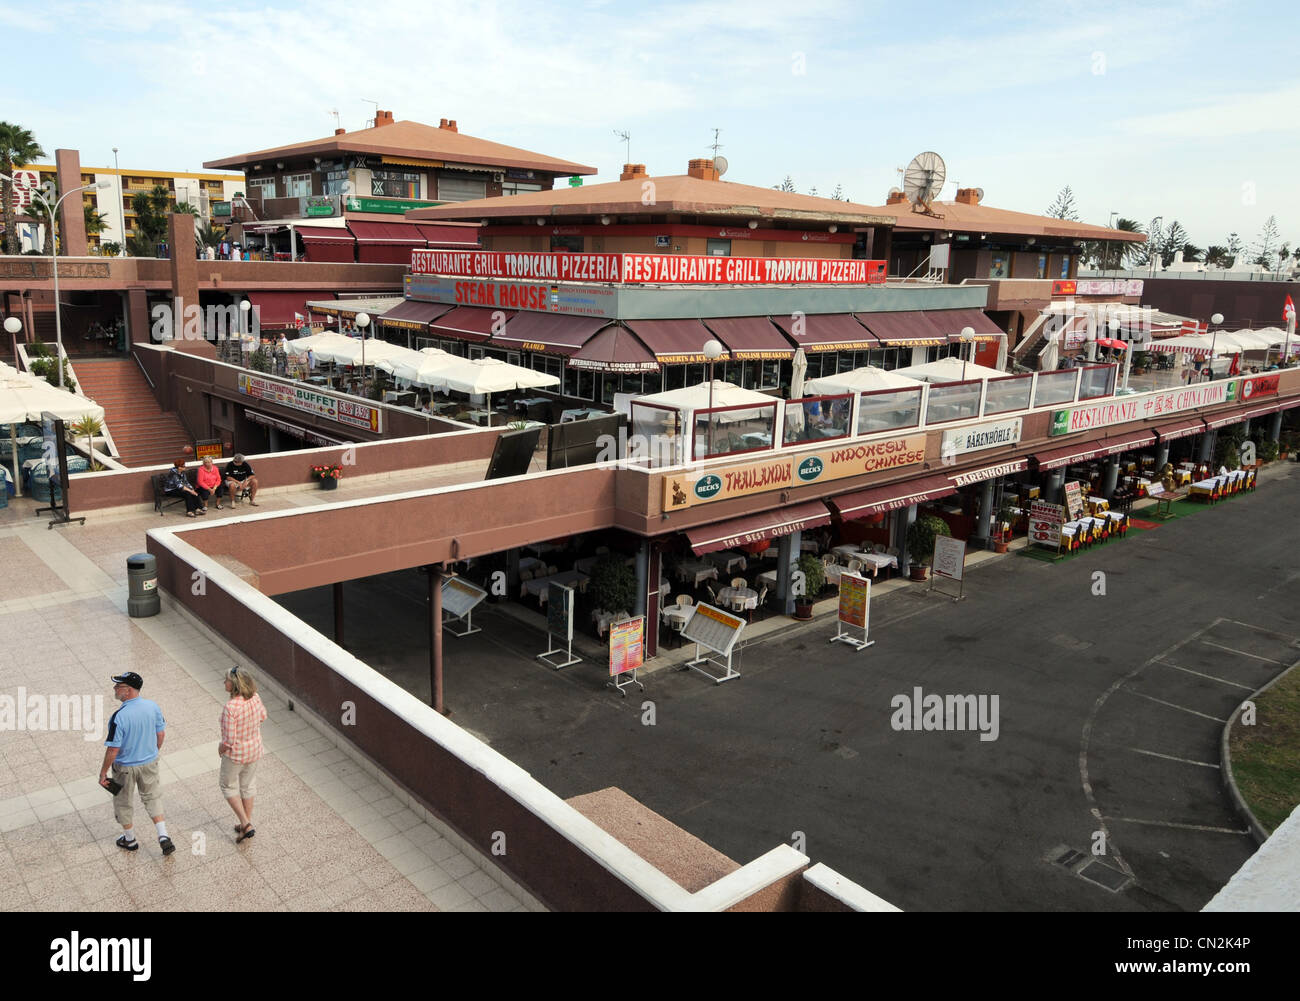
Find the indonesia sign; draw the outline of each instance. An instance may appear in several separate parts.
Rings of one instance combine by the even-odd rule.
[[[412,250],[411,274],[487,279],[668,284],[882,284],[885,279],[885,261],[810,258],[768,258],[667,254],[596,254],[578,253]]]
[[[238,392],[254,398],[321,417],[345,425],[377,433],[382,430],[381,411],[377,408],[355,400],[319,392],[310,386],[269,380],[247,373],[238,373]]]

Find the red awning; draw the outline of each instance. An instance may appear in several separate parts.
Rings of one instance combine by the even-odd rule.
[[[795,320],[784,316],[771,318],[791,338],[797,347],[802,348],[808,353],[828,351],[870,350],[877,349],[881,346],[868,329],[849,313],[835,314],[810,314],[801,318],[803,329],[801,334],[796,328]]]
[[[745,516],[687,530],[686,534],[696,556],[763,541],[801,531],[829,525],[831,518],[824,504],[814,501]]]
[[[353,220],[348,222],[348,227],[362,244],[375,244],[398,245],[409,247],[425,248],[426,240],[417,225],[407,223],[367,222]]]
[[[707,360],[703,353],[703,345],[714,337],[699,319],[661,319],[657,320],[626,320],[625,324],[654,354],[660,364],[700,363]],[[728,357],[724,352],[723,359]]]
[[[1207,430],[1213,430],[1242,422],[1247,419],[1249,413],[1239,410],[1231,413],[1205,417],[1205,425]]]
[[[655,372],[659,370],[659,364],[652,352],[642,344],[630,330],[616,323],[603,329],[593,337],[567,361],[570,368],[610,372]]]
[[[247,297],[256,313],[257,320],[262,330],[297,327],[300,322],[305,322],[309,312],[306,303],[308,299],[320,299],[324,297],[318,293],[296,292],[273,292],[260,291],[247,293]]]
[[[305,259],[310,262],[354,263],[356,242],[352,232],[343,228],[333,228],[298,226],[295,231],[302,237],[305,249]]]
[[[451,305],[411,300],[406,300],[393,309],[378,317],[377,322],[390,327],[425,332],[432,321],[453,309]]]
[[[570,356],[583,346],[602,328],[613,321],[606,318],[578,316],[533,312],[520,312],[506,326],[504,331],[493,336],[493,344],[524,350]]]
[[[887,486],[859,491],[831,498],[830,502],[844,519],[860,519],[947,496],[957,492],[957,485],[945,476],[929,476]]]
[[[1144,430],[1104,439],[1077,443],[1073,445],[1039,453],[1034,456],[1040,470],[1055,469],[1098,457],[1104,457],[1153,444],[1155,440],[1153,432]]]
[[[1185,418],[1180,421],[1173,422],[1158,426],[1153,429],[1162,442],[1202,433],[1205,429],[1203,421],[1199,418]]]
[[[429,248],[477,248],[479,244],[478,227],[463,227],[419,224],[416,228],[427,243]]]
[[[876,312],[865,314],[858,314],[858,318],[882,344],[890,346],[936,346],[949,344],[949,336],[935,324],[927,314],[919,311],[902,311],[898,312]]]
[[[926,316],[940,332],[947,335],[950,342],[960,342],[960,330],[970,326],[975,332],[975,341],[984,342],[995,341],[1006,334],[980,309],[957,309],[929,311]]]
[[[432,335],[473,342],[485,342],[491,337],[494,323],[501,319],[508,321],[517,314],[513,311],[502,311],[479,307],[462,306],[454,308],[429,324]]]
[[[1287,407],[1287,403],[1283,401],[1278,401],[1252,408],[1245,416],[1245,418],[1252,419],[1270,415]]]
[[[779,328],[766,317],[705,318],[704,323],[731,352],[732,356],[740,360],[785,360],[793,358],[795,349]]]

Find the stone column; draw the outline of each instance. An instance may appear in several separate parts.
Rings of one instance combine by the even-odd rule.
[[[780,538],[778,542],[778,562],[776,586],[776,594],[785,615],[794,614],[794,597],[791,586],[792,575],[796,567],[801,533],[797,533]]]
[[[1155,471],[1158,473],[1168,461],[1170,450],[1169,444],[1165,441],[1161,441],[1156,453]]]
[[[1198,462],[1210,462],[1213,456],[1214,442],[1216,435],[1215,431],[1207,431],[1200,436],[1200,442],[1198,452]]]
[[[900,573],[906,573],[910,560],[910,556],[907,546],[907,535],[910,525],[916,521],[918,512],[917,505],[912,505],[894,512],[894,523],[895,545],[899,554],[899,567]]]
[[[65,257],[86,257],[88,251],[82,195],[71,195],[64,200],[60,210],[58,224],[59,247],[56,252]],[[56,149],[55,154],[59,196],[83,186],[78,150]]]
[[[648,571],[649,556],[648,549],[649,545],[648,540],[642,540],[635,557],[636,588],[632,616],[646,615],[647,611]],[[647,617],[646,627],[647,633],[652,626]]]
[[[1283,415],[1283,411],[1278,411],[1273,416],[1271,423],[1269,434],[1270,440],[1277,442],[1280,438]]]
[[[975,532],[970,541],[972,548],[987,549],[993,515],[994,481],[990,479],[982,483],[979,496],[979,512],[976,524]]]
[[[1102,496],[1109,500],[1113,495],[1117,487],[1120,465],[1118,457],[1113,457],[1107,461],[1103,475]]]
[[[1058,468],[1050,471],[1048,481],[1044,488],[1045,495],[1044,500],[1049,503],[1060,504],[1064,480],[1064,469]]]

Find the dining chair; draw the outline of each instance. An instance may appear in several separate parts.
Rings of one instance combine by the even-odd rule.
[[[705,584],[705,588],[712,603],[717,604],[718,600],[717,593],[716,591],[710,582],[706,581]]]
[[[746,588],[748,585],[747,581],[741,577],[735,577],[731,579],[730,586],[734,589]]]
[[[688,594],[679,594],[675,600],[677,608],[688,608],[693,606],[694,600],[692,596]]]

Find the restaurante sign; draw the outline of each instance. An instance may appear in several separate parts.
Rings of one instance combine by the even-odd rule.
[[[698,284],[760,284],[783,283],[824,284],[882,284],[885,279],[885,261],[808,258],[743,257],[669,254],[598,254],[578,253],[412,250],[411,274],[489,279],[633,283]]]
[[[319,392],[308,386],[277,382],[245,373],[238,373],[238,390],[242,394],[328,419],[344,425],[364,429],[377,433],[382,430],[381,410],[353,400]]]
[[[1050,432],[1052,436],[1067,434],[1156,417],[1160,417],[1181,411],[1219,404],[1229,401],[1229,389],[1235,383],[1221,382],[1203,386],[1134,396],[1121,401],[1115,401],[1053,411]]]
[[[779,456],[771,459],[702,471],[665,475],[663,483],[663,506],[665,510],[678,510],[710,502],[837,479],[918,464],[924,460],[926,436],[922,434],[878,441],[863,442],[792,456]]]

